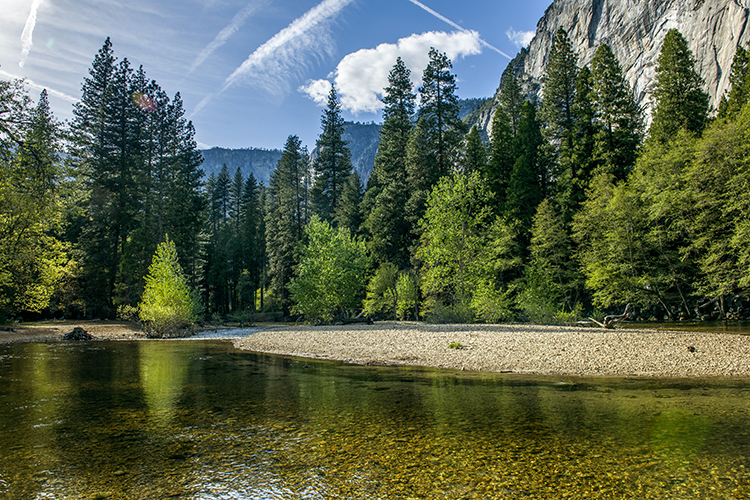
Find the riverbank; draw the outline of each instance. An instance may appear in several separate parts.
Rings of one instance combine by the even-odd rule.
[[[326,326],[265,325],[260,327],[239,329],[211,329],[189,338],[224,339],[232,341],[237,348],[256,352],[341,361],[365,365],[409,365],[461,370],[580,376],[731,377],[750,377],[750,336],[744,335],[625,329],[608,330],[589,328],[524,325],[435,325],[412,322],[379,322],[373,325]],[[147,339],[136,322],[94,320],[90,321],[63,321],[14,326],[12,332],[0,331],[0,343],[58,341],[76,326],[80,326],[99,340],[138,340]]]
[[[525,325],[434,325],[405,322],[383,322],[372,325],[325,326],[321,327],[303,326],[274,327],[234,341],[236,347],[257,352],[336,360],[365,365],[410,365],[462,370],[581,376],[621,376],[696,377],[715,376],[750,377],[750,336],[627,329],[607,330],[602,329]]]

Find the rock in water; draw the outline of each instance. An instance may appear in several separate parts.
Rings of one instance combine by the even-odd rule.
[[[73,340],[77,341],[84,340],[92,340],[94,337],[90,334],[80,327],[75,327],[72,331],[68,333],[63,336],[63,340]]]
[[[654,80],[658,57],[666,34],[672,28],[678,29],[686,39],[696,60],[696,69],[705,81],[705,90],[710,94],[710,106],[717,108],[722,95],[730,87],[729,78],[733,58],[738,46],[745,47],[750,39],[750,0],[554,0],[538,23],[535,36],[528,46],[511,63],[526,91],[533,97],[541,98],[541,81],[554,37],[560,26],[567,31],[573,50],[578,56],[578,66],[583,67],[591,62],[599,45],[603,43],[608,44],[617,58],[628,82],[634,89],[636,100],[651,117],[651,88]],[[484,112],[479,121],[480,125],[490,133],[492,109]]]

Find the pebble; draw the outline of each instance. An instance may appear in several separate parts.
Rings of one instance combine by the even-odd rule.
[[[232,338],[236,347],[259,352],[336,360],[365,365],[403,365],[424,366],[460,370],[588,376],[648,376],[659,377],[750,376],[750,336],[722,334],[621,329],[611,330],[592,328],[525,325],[435,325],[412,322],[380,322],[372,325],[320,326],[288,326],[257,329],[235,330],[234,338],[225,330],[223,338]],[[450,349],[449,344],[461,343],[467,349]]]

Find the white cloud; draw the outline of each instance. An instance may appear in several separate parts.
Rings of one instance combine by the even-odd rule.
[[[343,108],[354,113],[367,112],[374,112],[382,108],[382,103],[379,99],[388,83],[388,75],[399,55],[411,71],[412,81],[416,87],[421,81],[422,72],[429,63],[429,51],[432,46],[446,54],[451,60],[481,53],[482,47],[478,33],[472,31],[451,32],[429,32],[400,39],[397,44],[382,44],[373,49],[363,49],[345,56],[334,71],[334,79]],[[330,87],[330,82],[326,80],[315,80],[298,89],[319,104],[325,105]]]
[[[196,58],[191,65],[188,74],[192,73],[219,48],[226,43],[227,40],[240,29],[247,19],[258,10],[268,4],[268,0],[252,2],[238,12],[233,18],[231,22],[223,29],[219,33],[212,42],[205,47]]]
[[[21,55],[21,59],[19,63],[19,67],[23,68],[30,51],[33,43],[32,39],[34,30],[36,23],[37,12],[43,0],[33,0],[30,12],[24,27],[21,37],[22,48]]]
[[[279,32],[257,49],[226,79],[222,91],[237,82],[245,82],[265,90],[271,94],[280,95],[288,92],[291,81],[302,74],[303,70],[309,66],[311,60],[325,55],[332,56],[334,47],[334,43],[329,32],[327,22],[354,0],[324,0]]]
[[[528,46],[531,41],[535,35],[535,31],[522,31],[516,32],[511,26],[506,32],[506,34],[510,40],[513,43],[520,48]]]

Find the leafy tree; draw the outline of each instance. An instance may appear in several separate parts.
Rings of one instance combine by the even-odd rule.
[[[37,105],[33,108],[21,80],[0,82],[0,318],[27,311],[40,312],[45,309],[61,280],[68,271],[70,248],[61,238],[63,218],[66,212],[66,172],[59,155],[62,133],[49,108],[46,91],[42,91]]]
[[[195,305],[186,279],[179,263],[175,245],[167,238],[163,243],[159,244],[153,258],[148,274],[145,279],[146,283],[142,300],[139,306],[139,317],[147,326],[150,335],[159,337],[177,334],[183,329],[191,325],[196,319]]]
[[[695,70],[695,61],[685,39],[677,29],[670,29],[666,36],[659,57],[652,97],[654,101],[654,112],[650,132],[651,138],[664,143],[675,136],[682,127],[693,134],[700,134],[707,123],[709,96],[703,89],[704,83],[701,77]]]
[[[477,172],[461,173],[441,179],[429,196],[425,216],[420,222],[423,231],[417,256],[423,263],[421,284],[423,293],[427,299],[427,311],[434,311],[444,306],[458,310],[468,309],[471,300],[473,287],[478,275],[482,270],[478,267],[479,257],[484,249],[486,231],[493,213],[488,205],[490,196]]]
[[[332,86],[328,99],[328,103],[321,120],[322,131],[317,142],[318,155],[314,163],[315,178],[311,194],[315,214],[325,220],[330,222],[335,219],[337,208],[341,201],[344,185],[352,170],[350,151],[343,138],[344,128],[344,121],[341,115],[341,108],[335,87]]]
[[[594,110],[594,119],[597,129],[594,139],[594,157],[600,169],[613,173],[617,179],[624,179],[632,168],[636,159],[636,152],[641,140],[641,115],[632,91],[625,80],[618,61],[607,44],[601,44],[597,50],[591,65],[591,90],[590,94],[591,104]]]
[[[399,270],[394,264],[387,262],[379,267],[368,283],[366,297],[363,303],[365,313],[371,317],[392,312],[394,321],[398,318],[398,307],[399,299],[397,286],[399,275]]]
[[[364,242],[358,239],[353,239],[346,228],[335,229],[314,215],[306,230],[307,243],[301,250],[300,262],[297,276],[290,281],[289,288],[294,305],[291,311],[302,314],[311,320],[331,321],[334,317],[347,315],[361,303],[365,285],[365,276],[369,263]]]

